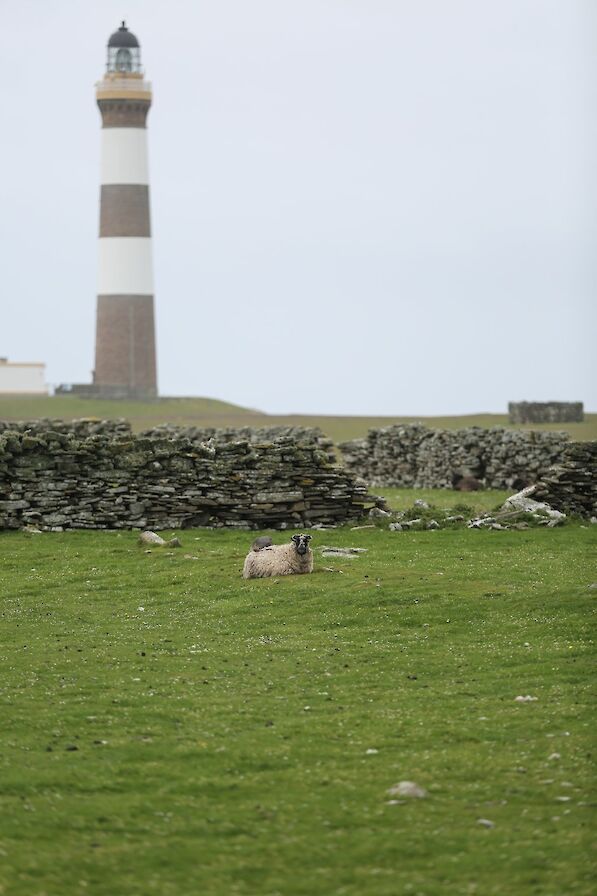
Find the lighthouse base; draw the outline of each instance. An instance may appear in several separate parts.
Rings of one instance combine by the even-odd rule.
[[[107,398],[127,397],[150,398],[157,396],[157,386],[153,295],[99,295],[97,305],[96,342],[95,367],[93,381],[93,392]]]
[[[132,390],[125,386],[100,386],[93,383],[63,383],[55,387],[54,392],[55,395],[71,395],[79,398],[112,400],[121,399],[130,399],[142,401],[148,401],[160,399],[156,391],[149,392],[141,390]]]

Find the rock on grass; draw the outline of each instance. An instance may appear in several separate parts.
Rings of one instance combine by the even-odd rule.
[[[390,796],[398,796],[422,799],[427,797],[427,791],[422,787],[416,783],[411,781],[402,781],[387,790],[387,794]]]

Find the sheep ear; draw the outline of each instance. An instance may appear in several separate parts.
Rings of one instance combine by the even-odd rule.
[[[304,536],[306,540],[310,541],[312,538],[312,536],[311,535],[307,535],[305,536]]]
[[[300,537],[299,535],[293,535],[290,540],[296,543],[299,541]]]

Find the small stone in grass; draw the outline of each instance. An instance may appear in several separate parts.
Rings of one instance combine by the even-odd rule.
[[[478,819],[477,820],[477,824],[481,825],[487,828],[492,828],[495,826],[494,822],[488,819],[482,818]]]
[[[515,702],[524,703],[537,701],[539,699],[534,696],[528,695],[520,695],[514,698]]]
[[[387,790],[387,794],[390,796],[398,796],[423,799],[427,797],[427,791],[416,783],[411,781],[402,781]]]
[[[370,748],[366,750],[366,755],[373,755],[378,753],[379,752],[377,749],[373,748]]]
[[[163,546],[166,544],[165,540],[158,535],[154,532],[147,530],[142,532],[141,532],[138,539],[140,544]]]
[[[561,758],[561,754],[556,752],[549,754],[548,760],[558,760]]]
[[[67,745],[65,748],[66,751],[78,751],[79,748],[75,745]]]

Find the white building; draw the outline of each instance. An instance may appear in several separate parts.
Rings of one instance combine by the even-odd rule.
[[[45,363],[27,363],[9,362],[7,358],[0,357],[0,394],[23,395],[49,395],[48,387],[45,381]]]

